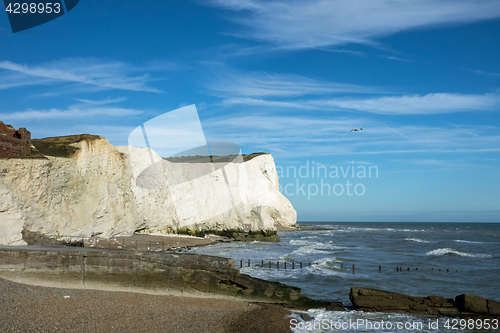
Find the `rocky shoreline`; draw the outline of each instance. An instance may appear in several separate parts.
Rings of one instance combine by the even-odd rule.
[[[469,318],[500,318],[500,302],[473,295],[464,294],[456,296],[455,299],[436,296],[419,297],[374,289],[367,288],[353,287],[349,294],[349,299],[353,305],[353,309],[368,312],[384,312],[409,313],[427,315],[439,315],[452,317]]]
[[[157,253],[111,249],[27,246],[0,248],[0,300],[7,305],[11,301],[3,302],[9,296],[4,293],[13,288],[35,289],[14,283],[25,283],[43,288],[66,290],[53,293],[67,293],[70,299],[73,294],[92,293],[97,300],[105,293],[113,292],[109,299],[143,299],[147,302],[159,302],[153,297],[167,297],[168,301],[173,297],[183,296],[173,303],[189,303],[186,298],[200,300],[189,304],[191,309],[198,308],[199,302],[227,302],[217,314],[211,313],[212,317],[228,311],[226,307],[239,308],[238,302],[254,307],[250,313],[244,309],[235,315],[239,320],[230,320],[223,314],[224,326],[219,332],[248,331],[244,327],[261,327],[270,321],[275,324],[275,331],[289,332],[289,326],[284,318],[292,310],[304,310],[319,308],[334,311],[351,311],[405,313],[464,318],[500,318],[500,302],[476,296],[464,294],[453,299],[436,296],[419,297],[368,288],[352,287],[349,296],[352,306],[346,307],[340,302],[317,301],[300,295],[300,288],[254,278],[240,273],[231,259],[171,251]],[[32,324],[28,318],[28,323],[5,321],[15,330]],[[72,314],[63,320],[68,321],[68,327],[81,328]],[[101,323],[105,327],[111,323],[117,327],[121,325],[106,317]],[[162,311],[148,308],[145,315]],[[115,306],[102,300],[102,307]],[[269,316],[265,319],[257,319],[256,314]],[[68,300],[56,299],[57,306]],[[304,320],[313,320],[308,315],[302,314]],[[44,327],[52,329],[51,324],[46,322]],[[127,291],[131,296],[123,296],[123,291]],[[178,331],[182,331],[182,325],[178,323]],[[47,311],[44,307],[37,314]],[[93,306],[91,301],[87,300],[88,306]],[[81,307],[78,311],[89,312]],[[202,311],[208,310],[202,306]]]

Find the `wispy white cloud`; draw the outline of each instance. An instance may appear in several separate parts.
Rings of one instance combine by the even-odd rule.
[[[285,101],[278,101],[250,98],[229,98],[223,101],[223,104],[230,105],[240,104],[276,108],[312,109],[330,111],[351,111],[353,110],[378,114],[393,115],[424,115],[478,111],[492,111],[497,110],[500,105],[500,94],[482,94],[484,95],[466,94],[434,93],[435,94],[419,95],[390,96],[367,98],[338,98],[307,100]]]
[[[16,63],[9,61],[0,61],[0,68],[18,74],[24,74],[24,77],[17,77],[17,85],[32,85],[35,78],[47,84],[76,83],[98,87],[106,89],[116,89],[134,91],[142,91],[160,93],[159,89],[147,85],[152,79],[149,73],[137,74],[138,69],[122,62],[104,62],[93,59],[81,58],[70,58],[61,60],[49,62],[38,65],[29,65]],[[3,85],[0,80],[0,87]]]
[[[405,154],[424,153],[484,153],[500,151],[500,136],[498,132],[500,128],[489,126],[474,126],[469,129],[478,136],[466,135],[459,129],[454,126],[433,126],[386,125],[374,120],[357,117],[330,117],[326,116],[318,117],[263,114],[259,115],[236,115],[229,117],[214,119],[204,122],[204,128],[208,137],[213,141],[224,141],[233,142],[243,146],[262,147],[280,156],[300,156],[349,155]],[[363,131],[357,132],[349,132],[353,127],[363,126]],[[412,139],[406,140],[401,140],[401,136]]]
[[[481,70],[475,69],[465,68],[461,68],[461,69],[475,74],[488,76],[499,77],[500,77],[500,73],[496,72],[489,72]]]
[[[4,75],[0,76],[0,90],[4,90],[14,88],[31,85],[47,85],[52,83],[53,81],[49,79],[36,77],[26,77],[25,75],[18,73],[12,73],[9,75]]]
[[[260,99],[250,98],[230,98],[225,100],[220,104],[225,105],[244,105],[257,106],[278,108],[283,109],[283,108],[302,109],[317,110],[321,110],[321,108],[313,105],[308,105],[307,103],[301,102],[272,101]]]
[[[84,105],[75,105],[65,109],[60,109],[52,108],[54,109],[37,110],[29,109],[25,111],[19,111],[4,113],[0,113],[0,119],[8,121],[20,121],[41,120],[58,119],[56,120],[75,119],[87,117],[103,116],[112,117],[118,117],[138,115],[144,112],[140,110],[115,107],[107,107],[95,106],[87,107]]]
[[[383,58],[390,60],[393,60],[403,62],[415,62],[414,60],[401,58],[400,57],[392,56],[381,55],[380,57]]]
[[[313,101],[309,104],[320,106],[319,105],[329,106],[335,108],[349,109],[374,113],[378,114],[397,115],[422,114],[436,114],[473,111],[482,110],[492,110],[496,107],[500,106],[500,94],[482,94],[484,95],[468,94],[434,93],[425,95],[413,95],[393,96],[364,99],[335,99],[320,101]]]
[[[342,53],[360,57],[364,57],[367,55],[366,52],[357,51],[345,49],[335,49],[325,48],[321,48],[321,50],[334,53]]]
[[[121,102],[128,100],[128,98],[127,97],[123,97],[114,99],[112,99],[108,97],[108,98],[104,100],[100,100],[96,101],[94,100],[82,99],[74,98],[74,100],[84,103],[88,104],[99,105],[103,105],[116,103]]]
[[[285,1],[281,0],[211,0],[207,3],[238,13],[232,20],[246,28],[235,36],[266,42],[287,49],[314,48],[352,43],[372,44],[380,37],[411,29],[425,28],[437,25],[446,25],[472,22],[500,17],[500,2],[496,0],[484,0],[480,1],[460,0],[451,1],[447,0],[358,0],[342,1],[312,0],[308,1],[292,0]]]
[[[376,88],[342,83],[338,83],[318,80],[298,75],[257,72],[242,73],[229,70],[226,69],[226,73],[217,75],[215,81],[211,83],[208,87],[211,91],[222,96],[255,97],[281,96],[286,97],[312,95],[319,95],[343,93],[374,93],[378,91]]]

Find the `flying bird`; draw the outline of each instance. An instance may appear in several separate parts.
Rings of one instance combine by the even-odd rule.
[[[358,130],[358,128],[354,129],[353,129],[349,132],[356,131],[360,131],[364,129],[360,128]]]

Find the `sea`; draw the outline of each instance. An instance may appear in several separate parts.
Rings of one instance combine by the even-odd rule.
[[[280,232],[280,243],[262,242],[245,242],[223,243],[190,249],[191,252],[233,258],[241,273],[301,288],[301,294],[319,300],[340,301],[347,306],[352,305],[349,300],[349,289],[354,286],[372,288],[417,296],[436,295],[451,298],[466,293],[500,301],[500,223],[378,223],[301,222],[300,225],[319,229]],[[500,332],[500,323],[489,322],[489,328],[483,321],[473,322],[442,317],[392,313],[366,313],[359,311],[328,311],[324,309],[312,309],[306,312],[313,320],[304,321],[299,311],[295,311],[290,318],[292,331],[297,332]]]

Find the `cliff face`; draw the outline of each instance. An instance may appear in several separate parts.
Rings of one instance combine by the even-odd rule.
[[[85,236],[99,235],[103,237],[131,234],[138,230],[149,233],[170,232],[184,228],[195,230],[227,229],[266,230],[275,230],[274,224],[291,225],[296,222],[296,213],[290,203],[278,190],[278,179],[273,159],[269,154],[259,155],[243,163],[214,164],[198,163],[174,163],[161,159],[153,150],[114,146],[101,137],[85,135],[32,141],[41,154],[36,158],[18,158],[0,159],[0,244],[23,244],[21,232],[23,228],[48,235]]]

